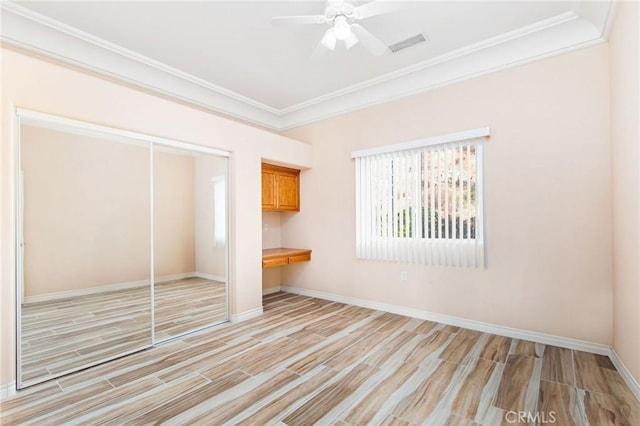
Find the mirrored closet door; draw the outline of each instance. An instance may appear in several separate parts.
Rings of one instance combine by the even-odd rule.
[[[226,321],[228,317],[227,289],[227,156],[225,152],[24,110],[18,110],[19,128],[16,148],[19,171],[16,176],[17,348],[17,387],[22,388],[120,357],[150,347],[156,343]]]
[[[227,248],[226,235],[227,209],[226,192],[227,159],[191,150],[154,145],[154,300],[155,338],[158,342],[227,320]]]
[[[150,250],[150,148],[148,143],[39,120],[22,119],[20,129],[20,158],[21,172],[19,188],[21,223],[17,238],[22,240],[21,285],[18,291],[20,301],[20,331],[19,384],[26,385],[54,377],[147,347],[152,344],[151,321]]]

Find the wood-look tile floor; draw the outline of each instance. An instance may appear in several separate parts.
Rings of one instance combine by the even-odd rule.
[[[75,297],[51,301],[24,304],[22,308],[22,377],[25,384],[38,381],[130,351],[151,345],[150,290],[145,287]],[[155,287],[155,320],[156,340],[160,340],[211,324],[224,321],[226,314],[225,283],[200,278],[190,278],[159,283]]]
[[[226,283],[195,277],[180,280],[170,281],[155,284],[155,337],[157,341],[182,334],[189,331],[226,320]]]
[[[242,323],[222,325],[124,358],[27,389],[0,405],[1,424],[184,424],[217,425],[223,424],[352,425],[374,424],[395,425],[427,424],[442,425],[550,424],[567,425],[639,425],[640,406],[606,357],[477,332],[387,313],[285,293],[278,293],[264,297],[265,315]]]

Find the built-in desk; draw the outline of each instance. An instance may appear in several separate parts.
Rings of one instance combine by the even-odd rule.
[[[280,266],[295,263],[309,261],[311,260],[311,250],[306,249],[284,248],[275,248],[271,249],[263,249],[262,258],[262,268],[266,268]]]

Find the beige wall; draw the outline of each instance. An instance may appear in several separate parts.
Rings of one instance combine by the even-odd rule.
[[[282,247],[281,228],[281,216],[287,213],[277,212],[262,212],[262,248],[265,249]],[[282,267],[273,267],[264,269],[263,268],[262,283],[263,290],[281,286],[282,278]]]
[[[313,261],[284,268],[282,284],[413,308],[511,327],[605,344],[612,344],[611,238],[608,45],[601,45],[514,68],[291,130],[286,135],[313,144],[314,167],[301,176],[302,211],[282,221],[283,245],[313,248]],[[485,149],[485,208],[488,269],[471,269],[355,260],[354,161],[350,159],[350,151],[476,128],[490,125],[492,133]],[[400,281],[400,271],[408,271],[408,281]]]
[[[21,128],[21,156],[24,179],[24,233],[25,249],[24,280],[26,297],[71,291],[107,285],[149,280],[150,255],[149,216],[149,145],[136,145],[23,124]],[[156,150],[154,154],[154,223],[155,233],[154,262],[156,278],[194,272],[194,158]]]
[[[21,128],[21,157],[24,185],[24,277],[26,297],[76,290],[123,282],[149,280],[149,149],[143,146],[127,144],[23,124]]]
[[[235,315],[261,308],[261,290],[262,273],[261,262],[261,158],[273,158],[285,163],[304,168],[311,167],[312,151],[309,145],[239,123],[75,70],[7,49],[2,49],[1,116],[2,146],[0,153],[0,200],[2,204],[0,222],[0,325],[0,386],[14,381],[15,365],[15,216],[13,210],[15,180],[13,110],[15,106],[191,143],[230,151],[230,185],[231,203],[230,246],[231,314]]]
[[[262,233],[262,248],[265,249],[282,247],[281,228],[281,215],[284,213],[278,212],[262,212],[262,222],[263,226]]]
[[[611,115],[611,129],[613,184],[613,315],[614,331],[613,342],[614,348],[637,381],[640,382],[640,136],[639,80],[640,76],[639,63],[640,59],[639,6],[638,2],[623,2],[618,5],[618,10],[610,41]]]
[[[193,273],[195,269],[195,199],[194,176],[195,170],[194,159],[190,154],[180,153],[173,153],[162,147],[154,147],[154,160],[153,164],[154,174],[153,190],[154,212],[154,278],[157,282],[172,275]]]

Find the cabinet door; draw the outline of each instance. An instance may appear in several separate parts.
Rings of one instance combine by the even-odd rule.
[[[299,211],[299,183],[298,174],[288,173],[281,173],[276,174],[277,200],[277,210],[295,211]]]
[[[276,174],[274,171],[263,168],[262,173],[262,210],[274,210],[277,208],[276,193]]]

